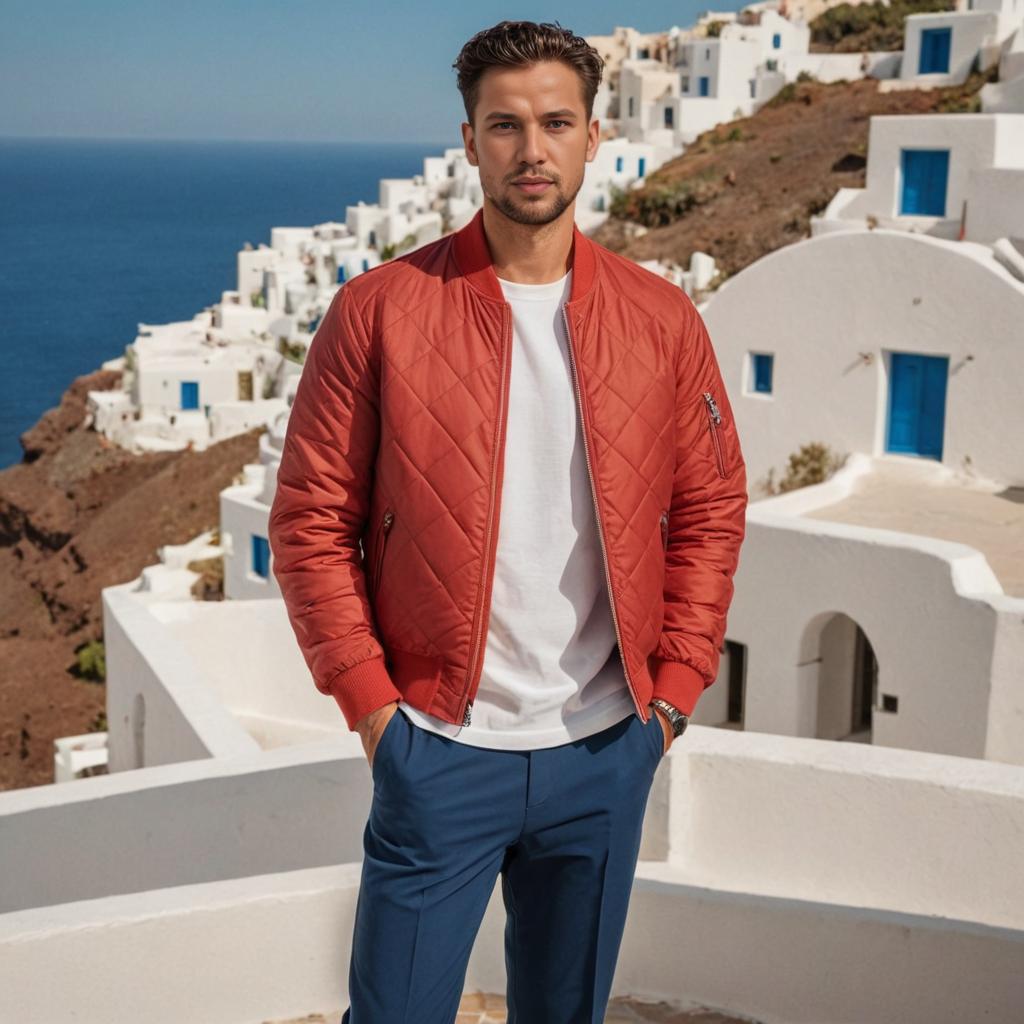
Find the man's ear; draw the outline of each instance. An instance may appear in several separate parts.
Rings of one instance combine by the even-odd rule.
[[[478,166],[477,156],[475,152],[475,140],[472,127],[468,122],[462,122],[460,128],[462,135],[467,158],[471,166]]]

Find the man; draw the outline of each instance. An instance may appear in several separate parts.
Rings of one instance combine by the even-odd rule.
[[[683,291],[588,239],[574,226],[575,199],[600,138],[592,112],[603,61],[585,41],[557,25],[504,21],[469,40],[455,64],[468,119],[462,128],[467,158],[479,169],[484,205],[464,228],[354,278],[337,292],[311,346],[290,416],[269,525],[274,565],[290,618],[318,689],[335,697],[350,729],[359,731],[374,776],[343,1024],[447,1024],[455,1020],[472,943],[499,874],[506,911],[507,1020],[523,1024],[603,1021],[627,910],[649,788],[660,760],[715,676],[745,523],[747,478],[732,412],[706,328]]]

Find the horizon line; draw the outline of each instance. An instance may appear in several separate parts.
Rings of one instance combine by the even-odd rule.
[[[463,145],[461,141],[452,144],[442,143],[438,140],[380,139],[356,139],[334,138],[309,139],[197,137],[117,135],[17,135],[0,134],[0,141],[34,141],[161,142],[226,143],[250,144],[255,143],[282,145],[332,145],[336,144],[357,145],[444,145],[452,148]]]

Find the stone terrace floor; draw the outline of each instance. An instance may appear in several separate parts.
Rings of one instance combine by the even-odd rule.
[[[645,1002],[618,996],[610,1001],[604,1024],[758,1024],[750,1019],[731,1016],[707,1009],[683,1010],[663,1002]],[[504,996],[490,993],[465,993],[462,999],[456,1024],[505,1024],[506,1012]],[[315,1015],[284,1021],[268,1021],[264,1024],[338,1024],[338,1019]]]
[[[854,492],[836,503],[805,513],[805,517],[900,531],[963,543],[978,549],[984,555],[1007,595],[1024,598],[1024,487],[993,488],[983,485],[951,482],[941,475],[942,467],[931,460],[876,459],[871,474],[856,481]]]

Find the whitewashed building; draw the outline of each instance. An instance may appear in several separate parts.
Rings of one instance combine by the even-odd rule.
[[[224,594],[227,599],[253,599],[280,598],[280,590],[271,568],[271,554],[268,539],[269,510],[275,494],[277,475],[288,417],[286,410],[279,415],[260,438],[259,462],[244,466],[242,481],[223,490],[220,495],[220,526],[224,563]]]
[[[725,282],[701,309],[716,348],[737,423],[753,498],[718,682],[697,705],[695,720],[787,735],[849,740],[1024,764],[1024,692],[1019,685],[1024,657],[1024,488],[1024,408],[1018,395],[1024,374],[1024,285],[987,248],[904,231],[881,229],[826,234],[773,251]],[[825,482],[769,497],[787,471],[787,460],[809,444],[823,444],[846,465]]]
[[[984,84],[980,92],[982,113],[1024,113],[1024,27],[1019,27],[1005,42],[1002,47],[998,67],[998,80]]]
[[[964,82],[973,68],[983,71],[998,62],[1003,45],[1024,25],[1024,0],[957,0],[956,11],[908,15],[905,21],[904,51],[899,76],[903,83],[912,83],[912,87],[921,87],[959,84]]]
[[[94,428],[116,443],[131,450],[174,450],[190,445],[200,450],[219,440],[267,423],[283,408],[284,402],[269,395],[270,386],[281,365],[283,356],[264,338],[229,339],[214,323],[209,310],[191,320],[159,325],[139,324],[139,335],[124,356],[105,365],[123,368],[122,390],[89,392],[87,406]]]
[[[872,227],[894,228],[997,247],[1012,270],[1017,259],[1024,259],[1024,130],[1024,114],[978,114],[960,113],[920,115],[876,115],[870,119],[868,163],[864,189],[840,188],[821,216],[812,218],[812,234]],[[1014,269],[1024,279],[1024,261]]]

